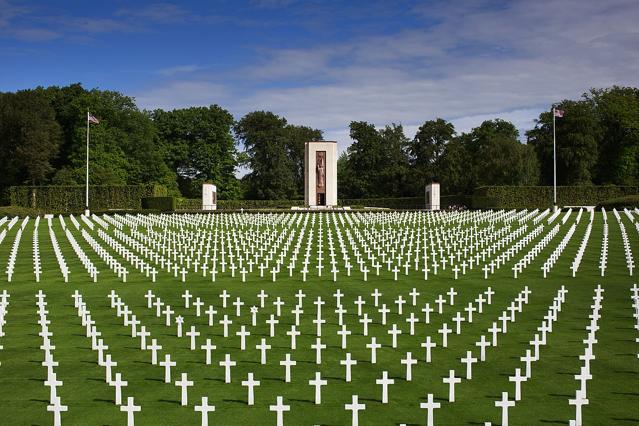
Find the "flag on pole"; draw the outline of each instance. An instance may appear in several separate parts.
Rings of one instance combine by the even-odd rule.
[[[95,124],[99,124],[99,120],[89,113],[88,114],[88,121],[91,123]]]
[[[555,118],[556,117],[561,118],[564,116],[564,110],[558,109],[553,109]]]

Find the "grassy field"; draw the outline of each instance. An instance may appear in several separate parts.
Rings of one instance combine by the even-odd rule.
[[[284,424],[351,424],[351,413],[343,408],[355,394],[367,407],[359,415],[360,424],[426,424],[426,411],[418,407],[431,392],[442,405],[435,413],[435,424],[500,424],[501,410],[493,405],[504,390],[514,395],[514,386],[507,377],[525,365],[519,358],[524,355],[561,286],[568,290],[566,300],[528,381],[522,384],[522,399],[509,412],[511,425],[565,424],[576,415],[569,403],[579,385],[573,376],[579,373],[594,289],[599,284],[605,289],[588,390],[589,405],[583,407],[584,425],[639,424],[639,345],[629,290],[636,280],[628,274],[618,220],[609,212],[609,258],[605,278],[598,270],[604,219],[597,213],[580,269],[574,279],[569,269],[589,220],[584,214],[573,236],[546,280],[539,269],[575,220],[575,212],[548,245],[515,280],[511,267],[555,225],[544,225],[544,232],[486,280],[477,266],[455,281],[450,266],[425,280],[421,271],[401,272],[396,282],[384,266],[379,277],[370,271],[366,283],[357,266],[347,278],[340,248],[336,245],[339,274],[335,283],[327,267],[319,279],[313,251],[306,283],[299,272],[302,254],[292,278],[284,267],[274,283],[267,270],[261,279],[256,268],[243,284],[237,274],[219,272],[215,282],[190,270],[185,283],[163,270],[154,284],[113,250],[108,251],[131,271],[124,284],[90,247],[67,218],[68,228],[100,271],[97,284],[92,282],[65,236],[58,219],[53,220],[53,228],[71,272],[69,283],[64,283],[53,251],[46,220],[41,221],[38,230],[43,273],[40,284],[34,281],[32,250],[34,219],[24,227],[12,281],[0,275],[0,289],[11,294],[0,350],[0,424],[52,424],[53,415],[47,411],[50,390],[43,383],[46,377],[35,295],[41,288],[46,297],[57,377],[65,383],[57,392],[69,410],[61,415],[63,424],[126,424],[126,415],[114,403],[114,389],[105,383],[105,375],[73,305],[72,292],[79,290],[108,349],[128,385],[123,391],[124,397],[133,396],[142,409],[135,419],[137,424],[200,424],[200,413],[193,411],[203,395],[217,408],[210,416],[210,424],[275,424],[276,414],[268,410],[279,394],[291,408],[284,416]],[[162,347],[160,359],[168,352],[177,364],[172,373],[174,382],[183,371],[195,384],[189,391],[189,406],[180,406],[180,388],[163,382],[164,368],[151,363],[151,352],[140,350],[140,342],[117,316],[107,296],[113,289]],[[464,379],[456,388],[456,403],[448,402],[448,386],[441,380],[453,368],[459,378],[467,370],[460,360],[469,349],[478,357],[476,342],[498,318],[526,285],[532,291],[529,302],[498,340],[498,346],[487,348],[486,361],[474,364],[472,381]],[[197,338],[198,350],[190,351],[188,337],[177,338],[175,325],[165,326],[165,316],[156,317],[154,308],[148,309],[144,294],[150,289],[185,319],[184,331],[194,324],[202,335]],[[464,322],[461,335],[449,334],[447,348],[442,348],[438,330],[444,322],[454,329],[453,317],[490,286],[496,294],[471,324]],[[223,337],[220,323],[209,328],[207,316],[196,317],[194,308],[186,309],[182,297],[185,289],[218,311],[216,322],[226,313],[233,322],[228,339]],[[324,299],[322,341],[326,345],[320,366],[315,363],[315,350],[310,349],[316,338],[314,299]],[[435,300],[453,286],[458,294],[453,306],[446,304],[442,315],[431,313],[430,324],[424,324],[421,309],[426,302],[436,309]],[[305,295],[296,351],[285,333],[294,322],[295,293],[301,289]],[[351,333],[346,351],[341,349],[334,294],[338,288],[343,293],[344,321]],[[6,265],[20,222],[16,223],[0,245],[0,264]],[[247,389],[240,384],[251,371],[262,384],[255,389],[255,406],[246,405]],[[273,339],[265,320],[276,311],[272,303],[279,296],[285,303]],[[639,253],[639,234],[626,215],[621,215],[633,254]],[[308,384],[318,370],[329,385],[322,387],[322,405],[314,405],[314,388]],[[379,300],[390,308],[387,326],[382,325],[371,294],[377,288],[383,295]],[[365,338],[354,301],[360,295],[366,302],[362,310],[373,319]],[[381,387],[374,382],[387,370],[394,383],[389,389],[389,404],[381,403]],[[269,294],[265,307],[259,310],[257,327],[252,327],[248,307],[259,304],[258,294],[262,289]],[[347,351],[357,360],[351,384],[345,381],[345,369],[339,362]],[[224,369],[217,364],[228,353],[235,362],[231,384],[224,384]],[[410,351],[419,362],[413,368],[412,382],[405,381],[405,366],[399,362]],[[288,352],[297,363],[292,369],[292,383],[284,383],[284,367],[278,364]],[[236,227],[240,231],[290,231],[290,224]],[[208,336],[217,345],[211,365],[205,365],[205,354],[199,347]],[[428,335],[439,345],[433,350],[431,363],[424,362],[424,349],[419,346]],[[382,346],[373,365],[366,345],[373,335]],[[272,347],[263,366],[256,345],[264,337]],[[244,352],[235,333],[243,323],[251,333]],[[403,331],[394,350],[388,329],[395,323]],[[412,312],[420,319],[412,337],[405,319]],[[238,296],[245,304],[239,319],[231,302]],[[394,301],[400,294],[408,302],[400,316]],[[420,292],[417,306],[412,306],[409,294],[414,287]],[[225,310],[219,296],[225,289],[231,296]],[[392,233],[412,225],[384,225]],[[91,235],[106,247],[97,234],[98,225]]]

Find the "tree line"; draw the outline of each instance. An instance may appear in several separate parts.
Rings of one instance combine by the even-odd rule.
[[[166,186],[171,194],[199,198],[201,184],[207,181],[216,183],[222,199],[298,199],[303,197],[304,141],[323,139],[322,131],[308,126],[289,124],[285,118],[268,111],[254,111],[237,120],[223,107],[216,105],[170,110],[139,110],[133,98],[114,91],[83,88],[80,83],[63,87],[51,86],[0,94],[0,191],[4,194],[11,185],[75,185],[84,183],[86,148],[86,114],[89,109],[101,122],[91,126],[91,165],[90,184],[95,185],[117,185],[155,183]],[[340,156],[338,163],[338,190],[340,198],[393,197],[422,195],[425,183],[440,181],[444,194],[470,194],[479,185],[552,185],[552,108],[539,116],[534,127],[521,137],[514,124],[500,119],[488,120],[468,132],[457,133],[452,123],[440,118],[425,121],[413,138],[407,138],[402,125],[392,124],[381,127],[362,121],[350,122],[351,145]],[[583,185],[602,184],[639,185],[639,88],[616,87],[593,89],[577,100],[565,100],[553,106],[565,112],[564,117],[556,119],[558,185]],[[240,166],[249,172],[239,179],[236,174]]]

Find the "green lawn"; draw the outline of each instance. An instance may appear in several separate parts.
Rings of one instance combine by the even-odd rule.
[[[113,250],[109,250],[130,272],[126,283],[121,282],[66,218],[69,229],[101,273],[94,284],[67,240],[57,218],[52,225],[71,273],[68,284],[63,282],[44,219],[38,227],[43,273],[40,284],[34,281],[32,251],[34,220],[30,220],[23,232],[12,282],[0,275],[0,289],[11,293],[0,351],[0,424],[52,424],[53,415],[47,411],[50,390],[42,384],[46,378],[35,297],[39,289],[45,291],[58,379],[65,383],[57,392],[69,410],[61,415],[63,424],[126,424],[126,415],[114,403],[114,389],[105,383],[105,375],[70,297],[78,289],[117,366],[128,386],[123,390],[124,398],[132,395],[143,410],[136,415],[136,424],[200,424],[200,413],[193,411],[203,395],[216,407],[209,424],[275,424],[276,414],[268,410],[279,394],[291,408],[284,416],[284,424],[351,424],[351,413],[343,408],[355,394],[367,407],[359,415],[360,424],[426,424],[426,411],[418,407],[431,392],[442,405],[435,413],[435,424],[500,424],[502,411],[493,405],[504,390],[514,396],[514,386],[507,378],[524,365],[520,360],[562,285],[569,291],[538,362],[533,363],[532,378],[522,384],[522,399],[510,411],[510,424],[567,424],[574,416],[574,408],[568,404],[579,385],[573,376],[579,373],[594,289],[599,283],[605,289],[588,390],[589,405],[583,408],[584,424],[639,424],[639,353],[630,289],[635,281],[626,268],[620,229],[615,217],[609,212],[609,259],[605,277],[600,277],[598,265],[601,250],[603,219],[598,212],[580,269],[574,279],[569,269],[589,219],[585,212],[570,241],[547,278],[543,279],[540,267],[568,231],[576,216],[574,212],[566,224],[516,280],[510,268],[553,227],[542,220],[544,231],[486,280],[477,266],[455,281],[450,266],[425,280],[421,271],[400,272],[397,282],[384,266],[378,277],[371,270],[365,283],[357,265],[348,278],[333,224],[322,228],[333,232],[339,272],[335,283],[327,266],[317,278],[316,247],[319,220],[315,221],[310,271],[305,283],[299,272],[308,234],[304,235],[294,275],[289,279],[286,265],[299,235],[300,223],[242,225],[249,214],[229,216],[236,224],[218,229],[236,229],[239,233],[296,232],[275,284],[267,270],[263,279],[256,267],[243,284],[237,271],[234,279],[229,271],[219,272],[214,283],[191,270],[184,282],[163,270],[154,284]],[[472,380],[463,380],[456,388],[456,402],[448,403],[448,386],[441,381],[451,368],[464,377],[466,368],[460,360],[470,349],[478,357],[476,342],[509,305],[526,285],[533,293],[495,348],[488,348],[485,362],[474,364]],[[114,312],[107,297],[112,288],[161,345],[160,360],[167,352],[178,365],[172,370],[173,382],[184,372],[196,383],[189,391],[189,406],[180,407],[180,388],[164,382],[164,367],[151,365],[151,351],[140,351],[140,341]],[[150,289],[185,319],[184,332],[193,324],[201,334],[195,351],[189,350],[189,337],[177,338],[175,325],[166,328],[164,316],[157,318],[143,296]],[[448,348],[442,348],[438,330],[444,322],[454,329],[451,318],[490,286],[495,292],[491,305],[484,305],[483,314],[475,313],[473,323],[462,323],[462,335],[449,334]],[[186,290],[217,310],[216,322],[226,313],[233,322],[228,339],[223,337],[220,323],[209,328],[207,315],[196,317],[194,308],[186,309],[181,294]],[[436,309],[435,299],[453,286],[458,293],[454,306],[444,305],[443,315],[431,314],[430,324],[424,324],[421,309],[426,302]],[[294,322],[295,293],[300,289],[306,294],[296,350],[290,350],[290,339],[285,333]],[[322,309],[322,342],[327,345],[317,366],[312,345],[316,337],[314,300],[319,296],[326,302]],[[333,293],[339,288],[343,294],[344,322],[351,333],[346,351],[342,351]],[[363,336],[354,301],[360,295],[367,301],[362,310],[375,321],[369,325],[369,337]],[[16,223],[0,245],[0,264],[6,265],[20,222]],[[240,384],[251,371],[262,384],[255,389],[255,406],[246,405],[247,389]],[[274,339],[265,320],[276,311],[273,302],[279,296],[285,302]],[[382,212],[390,218],[383,231],[392,235],[418,227]],[[258,294],[262,288],[269,294],[265,308],[259,310],[257,327],[252,327],[248,307],[259,304]],[[308,384],[318,370],[329,385],[322,387],[322,405],[314,405],[314,388]],[[381,387],[374,383],[386,370],[395,383],[389,387],[389,404],[381,404]],[[626,216],[621,214],[634,256],[639,252],[639,234]],[[384,327],[370,294],[377,288],[383,295],[379,300],[391,309]],[[345,369],[339,362],[347,351],[357,360],[351,384],[345,381]],[[238,365],[232,369],[232,383],[224,384],[224,369],[217,364],[228,352]],[[405,366],[399,362],[409,350],[417,360],[411,382],[405,381]],[[278,364],[288,352],[297,363],[292,369],[292,383],[284,383],[284,368]],[[217,345],[211,366],[205,365],[205,353],[199,347],[208,336]],[[437,343],[430,363],[424,363],[424,349],[419,346],[428,335]],[[381,229],[382,224],[351,226],[336,220],[341,232],[358,230]],[[386,332],[394,322],[402,331],[397,349],[391,348],[391,336]],[[273,346],[262,366],[257,345],[263,337]],[[370,335],[383,345],[374,364],[370,364]],[[236,332],[243,323],[251,333],[242,352]],[[420,320],[412,337],[406,317],[413,311]],[[468,229],[470,224],[440,223],[435,226],[451,230]],[[238,319],[232,301],[239,296],[245,304]],[[400,295],[408,302],[399,316],[394,300]],[[420,293],[417,306],[411,306],[409,292],[415,287]],[[225,289],[231,296],[225,310],[219,295]],[[327,237],[323,244],[324,265],[328,265]],[[91,235],[105,247],[97,233],[98,225]],[[481,221],[476,228],[485,230],[490,224]],[[200,229],[186,225],[173,231]],[[276,259],[285,240],[277,244]],[[352,263],[355,258],[345,237]],[[504,226],[499,220],[493,229]],[[107,232],[115,236],[112,225]]]

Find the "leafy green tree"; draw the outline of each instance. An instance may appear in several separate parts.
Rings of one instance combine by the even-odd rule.
[[[298,126],[289,124],[285,127],[286,139],[286,148],[287,154],[292,164],[294,174],[295,186],[295,198],[302,198],[304,194],[304,162],[305,142],[322,140],[322,131],[306,126]]]
[[[0,155],[0,168],[3,172],[0,176],[0,186],[4,189],[10,185],[23,184],[43,184],[54,170],[52,162],[58,151],[61,138],[61,128],[55,120],[55,114],[46,95],[41,89],[20,91],[16,93],[0,94],[0,151],[4,154]]]
[[[529,150],[522,151],[522,145],[518,140],[519,132],[512,123],[499,119],[485,121],[471,131],[468,147],[474,163],[472,169],[476,186],[489,185],[520,185],[524,180],[529,182],[535,178],[527,175],[526,177],[523,158]]]
[[[440,181],[442,194],[454,195],[455,194],[471,194],[475,186],[475,179],[471,172],[473,165],[473,159],[467,146],[469,137],[468,135],[462,135],[452,139],[446,146],[440,162]]]
[[[586,101],[592,104],[599,123],[601,133],[598,146],[597,182],[602,184],[611,183],[623,185],[639,185],[639,89],[635,88],[614,86],[608,89],[593,89],[590,93],[583,95]]]
[[[410,166],[407,151],[410,140],[404,134],[403,126],[394,124],[386,126],[378,131],[386,152],[386,162],[380,168],[377,190],[372,192],[378,197],[387,197],[415,195],[411,192],[409,179],[410,177]]]
[[[405,137],[402,126],[393,124],[378,130],[373,124],[365,122],[350,122],[350,136],[353,142],[347,151],[347,155],[340,160],[344,163],[338,169],[338,179],[341,192],[345,198],[389,197],[406,195],[409,165],[407,154],[408,139]]]
[[[410,161],[414,174],[414,180],[420,188],[431,182],[441,180],[442,171],[441,166],[442,159],[446,146],[452,139],[455,134],[455,130],[453,124],[442,119],[438,118],[439,119],[426,121],[418,130],[415,136],[408,146],[408,150]]]
[[[592,184],[596,174],[598,143],[601,137],[601,129],[594,108],[594,103],[587,101],[570,101],[566,100],[555,107],[564,111],[564,116],[556,119],[556,126],[557,184],[562,185],[575,185]],[[527,132],[528,143],[535,149],[540,165],[541,180],[543,184],[552,185],[553,181],[553,120],[552,111],[547,111],[540,114],[534,129]]]
[[[201,183],[212,182],[217,185],[220,198],[227,199],[237,198],[240,192],[239,183],[234,174],[238,163],[236,146],[231,132],[234,121],[231,113],[216,105],[208,107],[195,107],[170,111],[156,110],[151,115],[157,128],[162,153],[172,171],[177,175],[180,189],[183,195],[197,198],[201,193]]]
[[[249,183],[249,191],[247,195],[251,198],[264,199],[284,199],[291,198],[295,195],[296,189],[293,162],[287,154],[286,119],[265,111],[257,111],[246,114],[235,126],[234,131],[238,138],[243,144],[249,158],[248,163],[251,171],[246,178]]]
[[[519,169],[520,173],[518,181],[518,185],[531,186],[540,185],[540,165],[535,150],[533,146],[521,144],[519,147]]]
[[[83,184],[85,180],[86,154],[86,113],[90,110],[91,114],[99,118],[101,124],[91,125],[90,158],[90,184],[127,184],[156,183],[166,185],[170,190],[177,191],[175,177],[166,165],[158,145],[155,125],[147,114],[138,110],[133,99],[113,91],[105,91],[94,89],[88,92],[77,83],[63,88],[54,86],[44,89],[56,114],[56,120],[62,127],[63,140],[60,151],[60,156],[56,164],[57,171],[51,182],[59,184]]]
[[[303,197],[304,142],[314,140],[321,140],[322,135],[321,131],[304,126],[289,125],[286,119],[267,111],[257,111],[246,114],[234,127],[237,138],[244,144],[247,164],[251,171],[244,179],[247,186],[247,194],[248,198],[267,199],[294,199]]]

